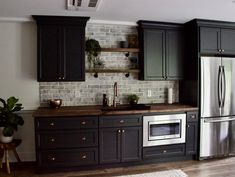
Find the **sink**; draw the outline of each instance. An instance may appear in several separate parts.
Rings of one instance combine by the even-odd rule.
[[[130,106],[132,105],[120,105],[116,107],[104,107],[100,109],[103,111],[118,111],[133,110],[147,110],[151,108],[152,107],[144,104],[138,104],[134,105]]]

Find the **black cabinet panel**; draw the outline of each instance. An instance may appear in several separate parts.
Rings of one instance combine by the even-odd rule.
[[[225,54],[235,54],[235,29],[221,29],[221,49],[224,51],[221,51]]]
[[[143,148],[143,157],[144,159],[153,158],[159,158],[168,157],[183,156],[185,153],[185,144],[176,144],[174,145],[167,145],[161,146],[147,147]]]
[[[120,145],[121,137],[121,130],[118,128],[106,128],[104,129],[100,129],[99,132],[99,148],[100,162],[101,164],[108,163],[112,163],[119,162],[121,161],[120,156],[120,149],[121,143]]]
[[[163,30],[149,30],[149,29],[144,31],[144,58],[145,62],[144,71],[144,79],[147,80],[165,79],[165,31]]]
[[[38,46],[42,46],[44,47],[38,49],[38,67],[38,80],[50,81],[54,81],[59,80],[60,72],[61,72],[60,68],[61,60],[59,52],[60,50],[61,41],[59,41],[60,32],[60,28],[56,26],[52,26],[48,25],[49,26],[40,26],[38,30]]]
[[[200,49],[201,53],[220,53],[219,49],[220,50],[221,49],[220,44],[220,28],[204,27],[200,27]]]
[[[43,151],[39,151],[38,156],[38,166],[41,167],[49,168],[50,167],[69,167],[76,166],[89,165],[93,165],[98,164],[98,153],[97,148],[88,148],[84,149],[79,149],[59,150],[53,150]]]
[[[197,136],[198,132],[198,122],[189,122],[187,123],[186,134],[187,134],[186,139],[186,155],[190,155],[198,153],[197,152],[197,140],[198,134]]]
[[[88,17],[76,17],[42,16],[32,16],[36,19],[38,27],[38,81],[84,81],[85,79],[85,28]]]
[[[122,158],[122,162],[126,162],[133,161],[141,160],[141,156],[142,138],[142,128],[140,127],[127,127],[122,129],[122,153],[121,153],[122,155],[121,160]]]
[[[143,21],[138,22],[139,27],[138,27],[140,46],[140,53],[139,53],[141,73],[140,74],[140,79],[145,80],[178,80],[183,78],[184,62],[183,64],[184,56],[184,37],[183,26],[179,24],[171,23],[166,23]]]
[[[78,27],[68,26],[63,28],[64,44],[63,56],[64,56],[64,65],[63,71],[64,69],[65,76],[64,76],[67,81],[74,81],[85,80],[85,73],[84,69],[85,67],[84,60],[80,59],[85,57],[83,52],[84,48],[84,44],[85,38],[84,28]]]
[[[166,33],[166,53],[167,51],[166,58],[166,78],[171,79],[183,79],[184,75],[184,35],[182,30],[167,30]]]

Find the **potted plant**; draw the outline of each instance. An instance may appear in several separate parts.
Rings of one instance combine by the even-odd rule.
[[[140,97],[135,94],[133,94],[128,96],[128,100],[131,105],[139,103],[138,102],[139,98]]]
[[[88,59],[88,65],[90,69],[92,67],[92,63],[94,66],[98,63],[96,62],[100,63],[100,61],[101,61],[99,57],[101,50],[101,49],[100,45],[98,41],[94,39],[90,39],[86,40],[86,49],[85,49]]]
[[[22,125],[21,126],[25,123],[24,122],[23,118],[19,115],[15,113],[23,109],[22,104],[18,103],[17,103],[19,99],[16,98],[12,96],[13,97],[9,97],[6,101],[4,99],[0,98],[0,102],[2,103],[2,106],[0,106],[0,141],[4,143],[7,143],[12,141],[14,132],[18,130],[18,125]]]

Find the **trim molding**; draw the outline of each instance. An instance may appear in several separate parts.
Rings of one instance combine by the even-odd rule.
[[[136,22],[120,21],[103,20],[101,20],[89,19],[88,24],[103,24],[118,25],[136,26],[137,26],[137,23]],[[0,22],[31,22],[35,21],[33,19],[29,17],[29,18],[24,17],[20,18],[14,17],[0,17]]]

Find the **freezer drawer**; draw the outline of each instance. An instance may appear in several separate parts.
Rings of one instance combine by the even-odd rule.
[[[221,117],[219,118],[209,118],[201,119],[200,146],[200,158],[217,157],[222,156],[226,156],[234,152],[233,148],[234,150],[233,142],[235,142],[231,139],[235,139],[235,135],[233,135],[233,125],[235,128],[235,118],[233,117]]]

